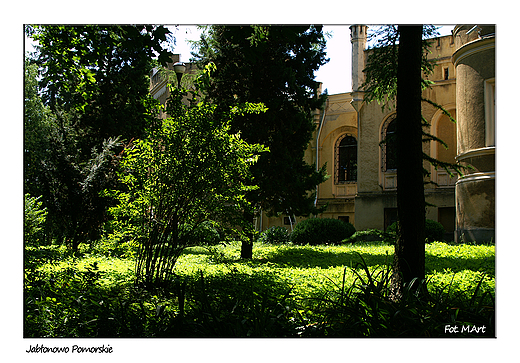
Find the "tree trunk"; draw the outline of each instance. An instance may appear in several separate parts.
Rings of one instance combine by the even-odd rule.
[[[400,37],[399,44],[397,82],[397,179],[398,183],[397,194],[398,216],[399,221],[398,238],[395,250],[394,267],[394,286],[399,297],[402,286],[416,278],[420,281],[425,277],[425,204],[423,174],[422,143],[421,96],[422,26],[399,26]]]
[[[244,220],[250,223],[251,227],[250,229],[246,231],[246,238],[242,241],[241,250],[241,259],[252,259],[253,248],[254,232],[253,234],[254,229],[253,225],[254,221],[254,214],[248,211],[244,211]]]

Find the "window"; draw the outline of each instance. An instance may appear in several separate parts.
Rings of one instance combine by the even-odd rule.
[[[338,216],[338,219],[344,222],[350,223],[349,216]]]
[[[387,119],[384,124],[382,128],[382,133],[381,137],[382,141],[382,171],[397,170],[396,144],[396,115],[394,114]]]
[[[444,80],[448,80],[449,78],[449,68],[447,67],[446,66],[443,70],[444,76]]]
[[[493,78],[485,81],[484,85],[485,105],[485,141],[487,147],[495,146],[495,79]]]
[[[348,134],[341,136],[336,143],[335,160],[336,167],[335,168],[336,176],[335,174],[336,183],[344,183],[357,181],[357,142],[356,138]]]

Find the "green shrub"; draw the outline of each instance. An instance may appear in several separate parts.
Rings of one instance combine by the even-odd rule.
[[[441,223],[428,219],[426,219],[426,237],[428,241],[429,242],[433,242],[437,241],[441,242],[444,241],[444,236],[446,232],[444,227],[443,227]]]
[[[43,230],[46,219],[47,213],[46,208],[42,208],[42,202],[39,201],[40,197],[32,197],[28,194],[24,194],[24,239],[26,245],[40,245],[44,238]]]
[[[290,241],[290,234],[285,227],[277,226],[273,226],[262,232],[258,240],[263,243],[286,243]]]
[[[395,233],[389,233],[385,232],[375,229],[366,229],[368,230],[357,231],[350,237],[344,240],[343,239],[343,243],[368,242],[378,242],[382,241],[386,243],[395,244],[395,240],[396,238]]]
[[[314,245],[330,243],[338,243],[351,236],[355,233],[355,229],[352,224],[337,219],[327,218],[311,218],[298,223],[295,227],[291,235],[291,240],[293,243],[301,245],[306,244]]]
[[[445,230],[441,223],[428,219],[426,219],[425,228],[425,237],[427,242],[432,242],[437,241],[441,242],[445,240],[444,239]],[[389,233],[397,233],[397,222],[393,222],[387,229],[386,232]]]

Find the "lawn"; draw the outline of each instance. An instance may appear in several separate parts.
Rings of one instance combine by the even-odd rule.
[[[488,324],[487,335],[494,334],[495,245],[472,245],[435,242],[426,245],[426,270],[429,295],[426,299],[413,294],[399,303],[390,302],[385,288],[394,247],[384,243],[308,246],[255,244],[252,260],[240,260],[240,246],[239,242],[207,248],[195,247],[186,249],[176,264],[177,280],[168,286],[153,290],[133,286],[134,261],[129,253],[114,254],[112,249],[105,247],[84,248],[81,257],[72,257],[64,248],[45,248],[27,250],[26,258],[25,300],[26,306],[25,336],[205,336],[443,336],[445,324]]]

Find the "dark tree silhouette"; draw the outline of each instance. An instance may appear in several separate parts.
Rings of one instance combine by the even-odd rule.
[[[425,208],[422,139],[421,94],[421,88],[422,76],[421,71],[422,45],[422,26],[400,26],[398,28],[400,37],[398,55],[397,84],[397,141],[396,145],[397,159],[397,176],[398,180],[397,197],[399,224],[398,238],[395,251],[394,268],[394,287],[400,289],[403,283],[408,283],[415,278],[420,280],[424,278],[425,270]]]

